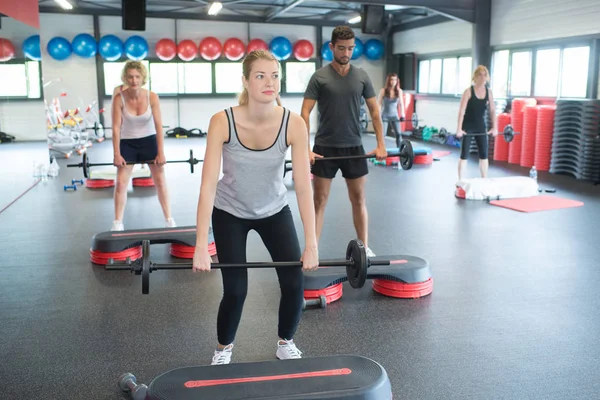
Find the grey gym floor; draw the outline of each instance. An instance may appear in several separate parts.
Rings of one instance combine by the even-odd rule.
[[[585,201],[585,207],[526,214],[474,201],[457,200],[454,196],[458,148],[431,166],[415,165],[411,171],[371,166],[367,197],[370,221],[370,246],[379,255],[413,255],[429,260],[434,280],[434,293],[421,299],[396,299],[377,295],[368,284],[358,291],[345,284],[343,298],[324,309],[305,310],[295,340],[306,357],[339,354],[357,354],[379,361],[388,371],[396,399],[595,399],[599,391],[600,281],[597,252],[600,187],[568,177],[540,173],[541,185],[558,189],[555,195]],[[63,191],[63,185],[81,176],[81,169],[64,168],[66,163],[79,162],[79,158],[61,161],[60,177],[35,187],[0,215],[0,375],[2,399],[123,399],[115,381],[122,372],[132,372],[146,385],[159,374],[177,367],[209,364],[216,340],[216,315],[221,293],[220,271],[199,275],[188,271],[163,271],[152,274],[150,295],[141,295],[141,279],[126,272],[108,272],[89,263],[89,251],[92,235],[110,229],[113,214],[112,189]],[[276,275],[272,270],[253,270],[250,274],[250,288],[236,342],[233,362],[274,360],[279,292]],[[321,258],[343,257],[347,241],[355,236],[344,181],[338,176],[333,185],[320,246]],[[31,158],[44,144],[1,144],[1,208],[31,183]],[[167,166],[173,214],[179,225],[194,225],[201,177],[200,167],[193,176],[186,164]],[[154,188],[131,188],[125,219],[126,229],[162,226],[163,220]],[[167,139],[167,158],[186,159],[192,147],[197,158],[203,158],[205,139]],[[257,235],[249,235],[248,261],[270,260]],[[93,162],[112,161],[110,141],[89,149]],[[495,162],[490,176],[527,174],[526,169]],[[289,174],[289,198],[301,239],[302,227]],[[152,246],[154,260],[170,259],[165,245]],[[477,175],[476,160],[471,158],[469,174]],[[367,149],[375,145],[373,136],[364,137]]]

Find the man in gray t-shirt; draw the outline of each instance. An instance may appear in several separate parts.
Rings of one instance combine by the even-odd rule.
[[[334,58],[331,63],[317,70],[311,78],[305,91],[301,114],[310,133],[309,118],[314,106],[318,103],[319,123],[314,146],[309,152],[313,179],[317,237],[319,239],[323,227],[324,213],[328,198],[332,180],[340,169],[346,181],[353,212],[353,219],[358,239],[364,242],[369,257],[375,256],[368,246],[368,216],[365,201],[365,186],[368,164],[366,159],[320,160],[318,158],[339,157],[348,157],[366,154],[363,147],[359,122],[360,118],[361,97],[364,97],[372,119],[377,139],[377,148],[368,154],[375,154],[378,160],[384,160],[387,155],[379,109],[374,88],[366,72],[360,68],[350,65],[350,61],[355,45],[355,35],[351,28],[344,26],[338,26],[333,30],[330,45]]]

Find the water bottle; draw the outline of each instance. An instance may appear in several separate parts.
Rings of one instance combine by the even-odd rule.
[[[529,177],[535,181],[537,184],[537,176],[538,178],[537,170],[535,166],[533,166],[530,171],[529,173]]]

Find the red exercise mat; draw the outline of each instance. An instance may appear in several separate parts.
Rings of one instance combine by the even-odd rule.
[[[447,156],[451,154],[452,154],[452,152],[447,150],[433,150],[432,154],[433,158],[439,158]]]
[[[512,100],[511,118],[511,122],[514,132],[520,132],[514,136],[513,140],[509,145],[508,162],[512,164],[519,164],[520,162],[522,145],[522,134],[523,130],[524,108],[530,105],[533,106],[537,104],[536,98],[516,98]]]
[[[508,161],[509,147],[509,143],[505,141],[504,136],[498,134],[494,140],[494,146],[493,159],[496,161]],[[502,113],[497,116],[498,132],[503,132],[506,126],[511,123],[511,115],[507,113]]]
[[[110,188],[115,186],[115,180],[109,179],[86,179],[85,184],[86,187],[91,189],[102,188]]]
[[[466,197],[466,193],[463,188],[459,187],[456,187],[455,194],[456,197],[458,198],[465,199]]]
[[[415,155],[414,158],[414,162],[412,163],[417,164],[428,165],[433,163],[433,154],[427,154],[425,155]]]
[[[373,290],[376,292],[389,297],[402,298],[418,298],[426,296],[432,293],[433,289],[433,279],[429,278],[427,281],[418,283],[407,283],[382,279],[373,279],[372,284]]]
[[[560,209],[565,208],[579,207],[584,205],[583,202],[551,196],[533,196],[535,197],[498,200],[494,200],[489,203],[493,205],[523,212],[535,212]]]
[[[108,260],[112,258],[115,261],[124,261],[128,258],[133,261],[138,259],[142,257],[142,246],[137,246],[118,252],[102,252],[95,250],[90,249],[90,259],[92,263],[102,265],[108,265]]]
[[[537,127],[537,135],[536,139],[534,164],[538,171],[549,171],[550,167],[552,151],[552,141],[554,129],[554,121],[556,109],[556,106],[538,106]]]
[[[537,106],[526,106],[524,110],[524,115],[522,135],[522,144],[520,162],[520,166],[530,168],[534,165],[536,136],[537,134],[537,116],[538,110]]]
[[[327,304],[331,303],[338,300],[342,297],[343,291],[343,287],[342,283],[340,283],[318,290],[304,290],[304,298],[307,300],[312,299],[316,299],[323,295],[327,298]]]
[[[155,185],[152,177],[146,177],[142,178],[133,178],[132,181],[132,185],[135,187],[154,187]]]
[[[195,250],[195,246],[190,246],[176,243],[172,243],[169,248],[169,253],[173,256],[179,258],[189,259],[193,259],[193,257]],[[214,242],[213,242],[208,245],[209,254],[212,256],[215,256],[217,252],[216,251],[216,246]]]

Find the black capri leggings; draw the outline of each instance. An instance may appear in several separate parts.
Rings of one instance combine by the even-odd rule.
[[[294,223],[289,206],[286,205],[283,209],[273,216],[257,220],[241,219],[215,207],[212,216],[212,226],[219,262],[224,263],[246,263],[246,248],[248,232],[253,229],[259,234],[271,256],[273,261],[300,261],[301,253]],[[217,332],[218,340],[221,345],[227,345],[233,343],[240,321],[247,292],[248,284],[247,268],[232,268],[230,269],[221,269],[224,290],[217,317]],[[281,298],[279,308],[279,320],[278,333],[280,338],[288,340],[293,339],[301,316],[304,297],[304,281],[301,267],[291,268],[276,268],[281,291]]]
[[[471,141],[473,139],[475,139],[477,146],[480,161],[488,158],[488,153],[489,143],[488,139],[489,135],[483,135],[471,136],[467,135],[462,137],[460,159],[467,160],[470,151]],[[467,130],[466,133],[482,133]]]

